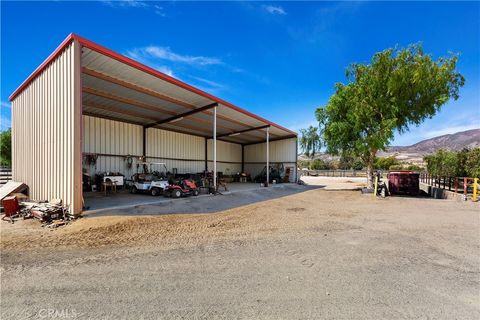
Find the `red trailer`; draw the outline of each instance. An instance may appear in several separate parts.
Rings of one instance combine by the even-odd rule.
[[[414,195],[414,196],[419,195],[420,191],[419,180],[420,173],[415,172],[411,171],[390,171],[387,176],[388,178],[388,188],[391,195],[399,194],[403,194]]]

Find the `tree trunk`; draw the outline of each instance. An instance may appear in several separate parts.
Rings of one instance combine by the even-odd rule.
[[[367,162],[367,188],[373,189],[374,187],[374,161],[376,153],[376,151],[372,151],[366,162]]]

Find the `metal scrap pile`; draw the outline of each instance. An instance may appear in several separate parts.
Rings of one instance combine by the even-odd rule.
[[[22,202],[21,205],[28,210],[26,210],[27,214],[24,218],[28,218],[32,217],[37,219],[41,221],[43,226],[52,227],[57,227],[66,224],[70,221],[74,219],[74,216],[70,214],[69,208],[62,205],[62,200],[53,200],[49,202],[31,202],[33,201]]]

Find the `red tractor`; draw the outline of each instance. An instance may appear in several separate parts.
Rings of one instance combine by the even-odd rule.
[[[165,195],[168,196],[175,198],[180,198],[180,197],[189,195],[198,196],[199,194],[199,189],[193,180],[186,179],[182,179],[177,182],[173,182],[167,187],[165,191]]]

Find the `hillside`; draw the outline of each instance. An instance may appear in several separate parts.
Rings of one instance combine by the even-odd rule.
[[[471,148],[480,147],[480,129],[475,129],[471,130],[444,135],[421,141],[410,146],[392,146],[385,152],[379,152],[378,156],[382,157],[393,156],[402,161],[414,163],[422,163],[424,155],[435,152],[440,149],[452,150],[453,151],[458,151],[464,148]]]
[[[421,141],[417,143],[410,146],[396,146],[389,148],[388,152],[417,152],[425,154],[435,152],[436,150],[443,149],[458,151],[466,147],[469,148],[480,147],[480,128],[471,130],[444,135]]]
[[[471,148],[480,147],[480,129],[475,129],[471,130],[444,135],[421,141],[410,146],[393,146],[384,152],[379,152],[377,156],[381,157],[394,156],[401,161],[420,164],[423,163],[423,156],[427,154],[432,153],[440,149],[445,149],[454,151],[458,151],[464,148]],[[338,159],[338,157],[333,157],[327,154],[322,153],[314,157],[327,161]],[[299,155],[299,160],[308,159],[303,155]]]

